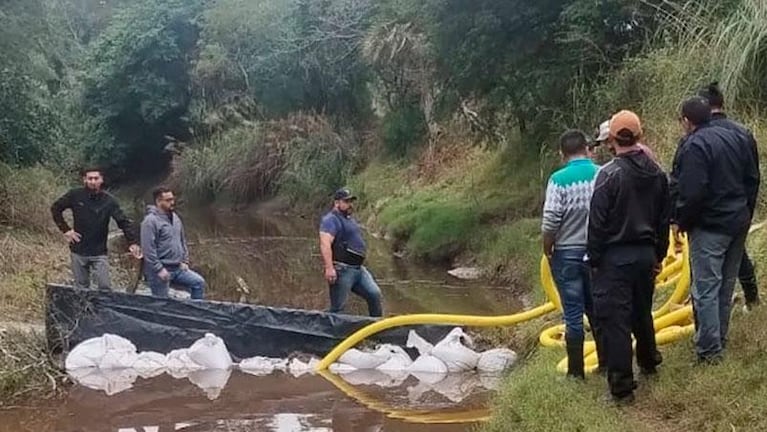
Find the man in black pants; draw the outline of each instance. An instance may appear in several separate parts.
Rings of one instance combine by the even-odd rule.
[[[749,209],[753,218],[760,180],[759,171],[759,159],[757,143],[752,133],[743,125],[728,118],[723,109],[724,97],[718,86],[718,83],[712,83],[707,88],[702,90],[699,94],[708,101],[711,108],[711,125],[721,127],[736,132],[741,139],[741,145],[752,154],[756,164],[756,188],[751,191],[752,195],[749,199]],[[758,293],[758,288],[753,264],[748,255],[745,248],[739,268],[738,278],[744,293],[746,311],[750,311],[756,306],[760,304]]]
[[[597,177],[590,208],[588,234],[588,256],[594,275],[593,299],[596,317],[602,330],[602,343],[606,352],[608,381],[612,398],[617,404],[630,403],[634,400],[633,391],[636,387],[632,367],[632,332],[637,340],[636,357],[643,374],[653,374],[661,360],[657,352],[651,311],[655,279],[668,246],[670,204],[668,180],[661,168],[637,145],[643,134],[638,116],[630,111],[620,111],[610,121],[610,145],[616,154],[615,158],[601,169]]]

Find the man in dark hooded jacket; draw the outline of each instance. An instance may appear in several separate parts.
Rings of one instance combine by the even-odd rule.
[[[653,301],[654,279],[667,252],[670,208],[669,188],[666,174],[638,145],[642,135],[641,123],[637,115],[629,111],[620,111],[610,120],[610,142],[616,157],[602,168],[597,176],[590,208],[588,232],[588,258],[594,273],[593,292],[595,315],[602,330],[602,340],[606,353],[608,382],[613,401],[620,404],[633,402],[635,384],[632,368],[632,332],[636,340],[636,357],[642,374],[653,374],[661,360],[657,351],[651,310]]]

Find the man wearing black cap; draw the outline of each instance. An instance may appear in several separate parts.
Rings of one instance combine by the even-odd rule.
[[[353,211],[353,205],[356,198],[347,187],[335,191],[333,208],[322,219],[320,225],[320,249],[324,267],[324,276],[329,285],[331,306],[329,312],[334,313],[339,313],[343,312],[349,293],[352,292],[364,298],[368,305],[369,315],[377,317],[382,316],[382,296],[381,291],[370,272],[364,266],[366,247],[359,224],[351,215]]]

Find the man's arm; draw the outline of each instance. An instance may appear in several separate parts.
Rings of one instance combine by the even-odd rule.
[[[543,252],[547,257],[552,257],[556,236],[560,228],[564,210],[564,206],[561,194],[561,188],[557,187],[550,178],[547,186],[546,195],[543,211],[542,222]]]
[[[135,229],[132,222],[125,214],[116,200],[113,200],[113,204],[112,208],[111,217],[122,231],[128,244],[132,246],[137,244]]]
[[[676,205],[676,211],[677,223],[682,231],[689,230],[701,212],[709,186],[709,173],[706,155],[700,146],[688,143],[683,150],[679,161],[678,194]]]
[[[591,201],[588,226],[588,233],[587,250],[591,267],[598,268],[605,249],[608,235],[606,228],[609,222],[609,211],[612,206],[614,191],[612,191],[613,185],[613,175],[609,174],[604,170],[601,170],[597,176]]]
[[[751,150],[749,160],[753,163],[749,163],[744,171],[744,183],[745,185],[749,209],[753,218],[758,196],[760,181],[759,157],[757,143],[753,135],[749,132],[748,137]]]
[[[54,221],[57,226],[62,233],[67,233],[73,229],[68,225],[63,216],[63,212],[68,209],[72,209],[72,191],[68,191],[53,203],[50,210]]]
[[[181,223],[180,232],[181,230],[181,241],[183,252],[183,257],[182,262],[186,264],[190,263],[189,262],[189,251],[187,241],[185,235],[185,229],[183,223],[179,222]]]
[[[156,227],[153,219],[147,216],[141,224],[141,247],[143,256],[145,261],[155,273],[159,274],[164,268],[162,264],[159,260],[156,244]]]
[[[658,264],[664,259],[668,251],[671,208],[671,201],[668,181],[665,175],[661,175],[661,186],[660,195],[658,196],[659,218],[656,224],[656,260]]]

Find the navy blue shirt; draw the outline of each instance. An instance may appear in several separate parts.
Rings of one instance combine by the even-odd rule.
[[[364,256],[366,253],[366,244],[363,238],[359,224],[353,217],[345,215],[333,209],[323,217],[320,224],[320,232],[329,234],[334,237],[334,243],[337,242],[344,244],[349,248]]]

